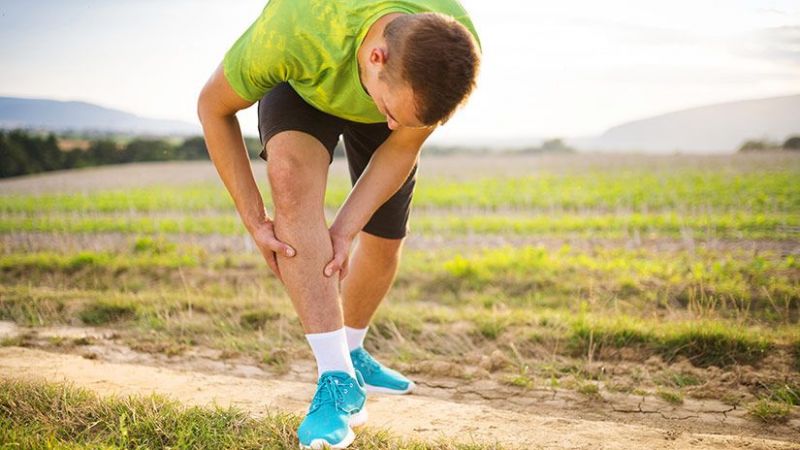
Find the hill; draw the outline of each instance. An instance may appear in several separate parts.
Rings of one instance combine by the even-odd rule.
[[[75,101],[59,101],[44,99],[35,99],[11,97],[0,97],[0,129],[20,128],[60,132],[101,132],[162,135],[180,135],[197,134],[200,130],[198,125],[180,121],[155,119],[142,117],[122,111],[103,107],[90,103]]]
[[[673,112],[627,123],[611,128],[598,137],[573,140],[569,142],[582,150],[633,151],[647,153],[684,152],[709,153],[733,152],[747,139],[765,139],[782,142],[791,134],[800,134],[800,95],[789,96],[715,104]]]

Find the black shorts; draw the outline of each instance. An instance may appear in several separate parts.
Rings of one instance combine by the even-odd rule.
[[[306,133],[316,138],[328,151],[332,162],[334,150],[341,134],[343,135],[346,155],[352,184],[356,182],[363,172],[376,149],[387,139],[391,132],[386,123],[367,124],[349,121],[323,112],[306,103],[293,89],[288,83],[282,83],[272,88],[258,103],[258,124],[261,143],[265,150],[268,140],[280,132],[292,130]],[[376,211],[363,229],[366,233],[389,239],[400,239],[407,235],[411,201],[415,184],[417,167],[415,166],[408,178],[395,194],[381,206]],[[266,150],[261,151],[260,158],[267,160]]]

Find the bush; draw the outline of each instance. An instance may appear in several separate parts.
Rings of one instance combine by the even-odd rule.
[[[745,142],[739,147],[738,152],[741,153],[754,152],[775,150],[780,149],[780,144],[764,139],[762,140],[749,140]]]
[[[800,136],[791,136],[783,143],[782,148],[786,150],[800,150]]]

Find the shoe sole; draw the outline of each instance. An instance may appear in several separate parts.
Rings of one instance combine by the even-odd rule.
[[[335,444],[331,444],[323,439],[316,439],[311,442],[309,446],[306,446],[301,443],[300,446],[301,449],[312,449],[316,450],[327,449],[345,449],[352,443],[355,438],[355,434],[352,429],[349,429],[347,434],[343,440]]]
[[[352,427],[359,427],[365,425],[368,419],[368,413],[366,407],[363,407],[362,410],[357,413],[353,414],[349,417],[349,425]]]
[[[408,386],[405,390],[399,390],[365,384],[365,388],[367,392],[388,394],[395,395],[400,395],[407,394],[411,392],[415,389],[416,385],[411,381]]]

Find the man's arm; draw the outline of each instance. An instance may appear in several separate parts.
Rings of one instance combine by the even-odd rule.
[[[366,168],[340,209],[330,229],[334,250],[334,259],[325,267],[325,275],[330,276],[341,270],[341,277],[346,276],[348,255],[351,242],[378,208],[397,192],[409,175],[417,161],[421,146],[435,128],[402,128],[395,130],[375,152]]]
[[[245,227],[249,231],[273,272],[280,278],[274,252],[280,252],[288,256],[294,256],[294,250],[276,239],[272,227],[272,222],[267,215],[252,170],[238,121],[235,113],[254,104],[239,97],[226,80],[221,65],[212,75],[201,92],[198,101],[198,112],[210,157],[233,200]]]

